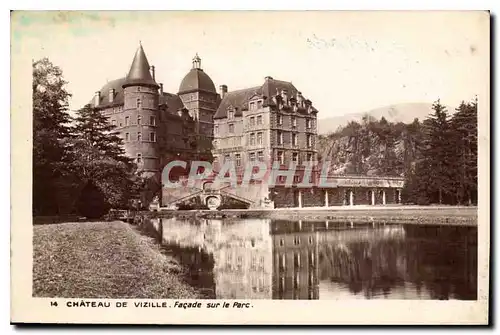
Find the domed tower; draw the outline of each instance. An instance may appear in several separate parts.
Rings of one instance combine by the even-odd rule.
[[[189,113],[196,120],[196,132],[199,138],[202,137],[208,138],[211,143],[213,136],[213,117],[217,109],[217,99],[218,95],[213,82],[209,76],[204,72],[201,66],[201,58],[196,54],[192,61],[192,68],[183,79],[180,85],[178,94]]]
[[[159,95],[158,91],[159,87],[150,72],[150,67],[141,44],[136,52],[129,72],[122,86],[124,90],[124,98],[123,115],[124,121],[122,132],[124,135],[124,144],[126,153],[129,157],[133,157],[138,165],[139,169],[147,173],[146,175],[157,177],[159,172],[159,162],[157,140],[157,124],[159,120]]]

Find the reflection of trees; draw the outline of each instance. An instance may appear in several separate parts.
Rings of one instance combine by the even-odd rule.
[[[416,283],[421,283],[428,291],[432,299],[448,299],[452,298],[466,300],[477,300],[477,229],[461,227],[422,227],[418,228],[408,226],[407,231],[409,237],[405,252],[408,260],[407,271],[409,277]],[[431,236],[438,238],[429,238]]]
[[[350,291],[356,294],[362,292],[368,298],[381,294],[388,295],[393,288],[404,283],[404,263],[402,259],[401,252],[404,244],[400,241],[379,241],[375,242],[363,241],[356,242],[346,244],[328,245],[321,248],[319,261],[320,263],[320,277],[322,280],[327,279],[339,283],[346,284]]]
[[[339,242],[320,246],[319,264],[321,280],[328,280],[346,285],[350,292],[355,294],[362,293],[367,298],[383,295],[387,297],[393,289],[406,283],[412,283],[418,295],[423,290],[427,291],[431,299],[453,299],[472,300],[477,298],[477,229],[446,227],[405,227],[406,235],[405,240],[398,240],[362,241],[361,239],[347,242]]]

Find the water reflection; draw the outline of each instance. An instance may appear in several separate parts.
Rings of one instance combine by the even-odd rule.
[[[189,269],[189,281],[203,290],[209,298],[278,299],[369,299],[378,298],[401,299],[456,299],[475,300],[477,296],[477,229],[468,227],[398,225],[386,225],[382,223],[367,223],[347,222],[343,223],[296,221],[274,221],[263,219],[220,220],[204,219],[190,220],[162,219],[162,225],[154,224],[163,228],[163,240],[165,247]]]

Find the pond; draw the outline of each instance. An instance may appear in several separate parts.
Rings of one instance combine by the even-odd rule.
[[[280,221],[265,219],[190,219],[162,218],[153,220],[154,226],[163,230],[163,247],[166,252],[176,257],[188,270],[187,281],[199,289],[209,298],[226,299],[444,299],[477,300],[477,227],[404,225],[387,224],[383,222],[363,223],[359,222],[299,221]]]

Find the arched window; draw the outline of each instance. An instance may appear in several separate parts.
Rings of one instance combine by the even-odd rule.
[[[137,137],[137,141],[142,141],[142,133],[140,132],[138,132]]]
[[[137,124],[140,125],[141,125],[142,121],[142,119],[141,115],[138,115],[137,118]]]

